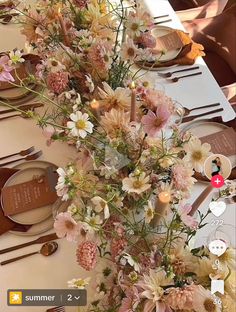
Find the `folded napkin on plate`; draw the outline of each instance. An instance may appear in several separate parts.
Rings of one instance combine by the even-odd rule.
[[[4,216],[4,214],[2,210],[1,203],[0,204],[0,235],[11,230],[23,232],[25,232],[31,227],[27,225],[23,225],[16,223],[8,218]],[[1,190],[5,183],[11,175],[13,175],[17,170],[14,169],[2,168],[0,170],[0,193],[1,195]]]
[[[205,55],[204,50],[203,52],[204,48],[201,44],[196,43],[190,38],[188,34],[180,30],[175,30],[183,44],[184,45],[181,51],[178,56],[174,59],[169,61],[163,62],[154,63],[152,62],[139,62],[138,64],[142,65],[143,66],[152,68],[167,67],[175,65],[193,65],[197,57]]]
[[[29,75],[29,73],[30,73],[34,74],[36,70],[36,65],[39,63],[40,59],[37,55],[32,54],[28,54],[23,56],[24,60],[25,58],[25,62],[20,65],[16,70],[14,69],[11,73],[11,74],[15,80],[14,83],[15,84],[19,84],[20,80],[26,79]],[[12,88],[15,88],[15,86],[10,83],[6,82],[1,82],[0,80],[0,90],[4,90]],[[0,54],[0,57],[6,55],[6,53],[4,52]],[[1,98],[1,94],[0,96]]]

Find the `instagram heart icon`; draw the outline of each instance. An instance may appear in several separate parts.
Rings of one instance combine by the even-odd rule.
[[[225,211],[226,210],[226,206],[225,202],[221,201],[217,202],[218,201],[212,201],[209,206],[209,208],[213,214],[217,217],[221,216]]]

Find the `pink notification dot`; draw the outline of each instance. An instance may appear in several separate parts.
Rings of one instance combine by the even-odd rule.
[[[223,176],[219,175],[216,175],[211,178],[211,183],[214,188],[221,188],[224,184],[224,180]]]

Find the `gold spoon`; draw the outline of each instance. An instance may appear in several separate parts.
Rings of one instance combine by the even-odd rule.
[[[40,254],[47,257],[53,254],[57,251],[58,247],[58,244],[55,242],[49,242],[44,244],[43,244],[40,250],[36,252],[34,252],[27,254],[14,258],[7,260],[4,261],[0,263],[1,265],[5,265],[19,260],[36,254]]]

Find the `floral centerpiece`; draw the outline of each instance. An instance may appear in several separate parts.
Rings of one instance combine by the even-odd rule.
[[[193,216],[194,212],[187,199],[195,182],[194,171],[201,172],[205,160],[210,154],[210,146],[188,133],[182,133],[178,126],[178,110],[174,101],[162,92],[157,90],[145,74],[134,66],[137,60],[159,62],[152,50],[156,43],[151,31],[155,21],[142,5],[120,0],[117,4],[102,0],[68,0],[62,1],[44,0],[37,2],[36,8],[24,8],[21,12],[22,32],[26,37],[33,52],[40,57],[35,73],[22,80],[17,75],[17,68],[26,60],[23,51],[14,50],[0,58],[0,80],[27,88],[29,83],[39,84],[44,90],[38,95],[51,107],[42,115],[32,112],[27,113],[43,128],[49,145],[56,140],[66,141],[78,149],[77,159],[58,171],[59,177],[56,190],[62,201],[68,201],[68,211],[57,214],[54,227],[58,236],[77,242],[75,258],[81,268],[92,273],[99,266],[100,271],[93,279],[77,277],[68,283],[70,287],[82,289],[87,287],[93,290],[86,310],[96,312],[161,312],[182,311],[209,312],[230,311],[235,304],[235,267],[234,250],[230,247],[219,260],[220,265],[215,267],[216,257],[210,254],[206,247],[192,248],[191,243],[198,230],[204,226],[206,216],[199,212],[197,216]],[[211,279],[225,279],[225,295],[220,298],[210,293]],[[230,185],[220,196],[228,196],[232,189]],[[13,76],[14,68],[19,84]]]

